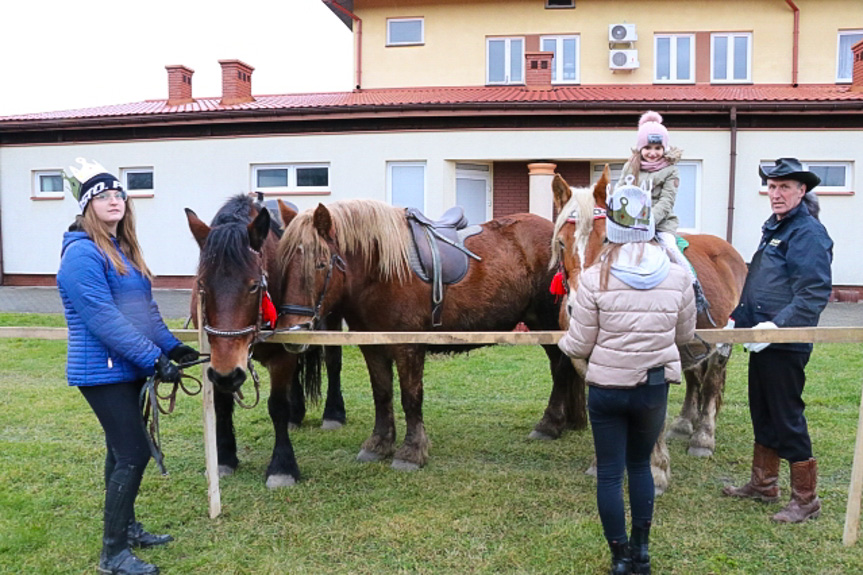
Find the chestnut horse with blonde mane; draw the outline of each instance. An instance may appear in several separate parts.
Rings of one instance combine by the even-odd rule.
[[[359,199],[336,202],[299,213],[284,209],[281,215],[287,226],[279,245],[278,257],[284,280],[281,296],[285,311],[278,321],[279,329],[310,329],[329,313],[341,314],[351,331],[432,331],[432,285],[421,280],[411,269],[409,256],[413,243],[404,209],[376,201]],[[532,214],[514,214],[481,224],[482,231],[465,239],[464,246],[482,259],[472,260],[463,279],[445,287],[439,331],[512,331],[521,321],[532,330],[559,330],[559,302],[549,293],[552,222]],[[416,470],[427,462],[430,443],[423,422],[423,374],[426,352],[441,348],[420,343],[399,345],[359,345],[369,371],[375,407],[375,422],[372,434],[363,444],[357,460],[368,462],[392,457],[394,469]],[[530,436],[538,438],[558,438],[565,429],[586,427],[583,387],[574,385],[577,375],[570,361],[553,344],[544,346],[554,384],[546,411]],[[396,430],[393,409],[393,363],[397,370],[406,425],[404,441],[396,450]],[[468,348],[459,346],[442,351],[460,351]],[[290,310],[315,310],[305,315]]]
[[[595,263],[606,238],[605,210],[609,174],[607,165],[602,177],[593,188],[572,189],[558,173],[552,183],[555,208],[558,214],[554,232],[552,265],[562,265],[569,293],[577,289],[580,271]],[[692,343],[680,347],[686,385],[686,396],[680,413],[666,436],[689,439],[689,454],[699,456],[711,456],[715,448],[715,425],[725,383],[727,363],[731,353],[731,345],[709,346],[696,338]],[[723,327],[738,301],[747,271],[745,261],[727,241],[713,235],[683,235],[689,244],[684,253],[693,266],[711,305],[710,313],[719,325],[714,326],[704,314],[699,314],[696,328]],[[668,456],[663,437],[659,439],[652,462],[658,492],[664,491],[668,480]]]

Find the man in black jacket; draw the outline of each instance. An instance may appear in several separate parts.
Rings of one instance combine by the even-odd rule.
[[[816,326],[832,290],[831,268],[833,243],[810,204],[818,203],[814,195],[804,196],[821,182],[816,174],[805,170],[796,158],[779,158],[769,170],[758,170],[766,181],[773,215],[763,224],[761,241],[752,259],[739,304],[730,316],[736,328],[766,328]],[[723,495],[775,502],[779,500],[778,474],[780,458],[788,460],[791,467],[791,502],[772,517],[775,521],[797,523],[817,517],[821,510],[821,503],[816,494],[817,467],[804,414],[805,403],[802,398],[805,381],[805,368],[812,350],[812,344],[797,343],[779,344],[758,343],[744,345],[750,351],[748,383],[750,411],[755,439],[751,478],[743,487],[726,486]]]

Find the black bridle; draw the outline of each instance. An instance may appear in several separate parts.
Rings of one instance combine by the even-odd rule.
[[[292,327],[287,330],[276,330],[279,331],[293,331],[301,329],[309,329],[314,330],[319,329],[323,318],[320,313],[323,302],[327,293],[334,269],[335,268],[344,273],[346,270],[346,264],[339,254],[332,254],[328,266],[323,288],[314,307],[302,305],[288,304],[284,304],[277,307],[279,317],[289,314],[303,316],[312,318],[309,321]]]

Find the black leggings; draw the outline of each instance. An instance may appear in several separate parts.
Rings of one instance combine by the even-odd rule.
[[[104,431],[107,449],[105,465],[105,478],[106,486],[116,466],[133,466],[141,476],[151,456],[146,434],[143,426],[141,410],[139,402],[139,393],[145,381],[140,381],[92,386],[82,386],[78,387],[96,415]]]

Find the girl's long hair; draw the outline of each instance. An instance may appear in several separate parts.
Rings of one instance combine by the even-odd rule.
[[[630,173],[634,176],[636,184],[639,181],[641,169],[642,159],[640,150],[633,150],[633,154],[629,162],[630,166]]]
[[[76,217],[76,224],[88,235],[121,275],[128,275],[129,271],[114,243],[105,223],[98,219],[94,210],[91,209]],[[131,198],[127,198],[125,214],[118,224],[116,236],[120,249],[132,266],[144,275],[147,279],[152,281],[153,277],[143,258],[143,254],[137,239],[133,206]]]

